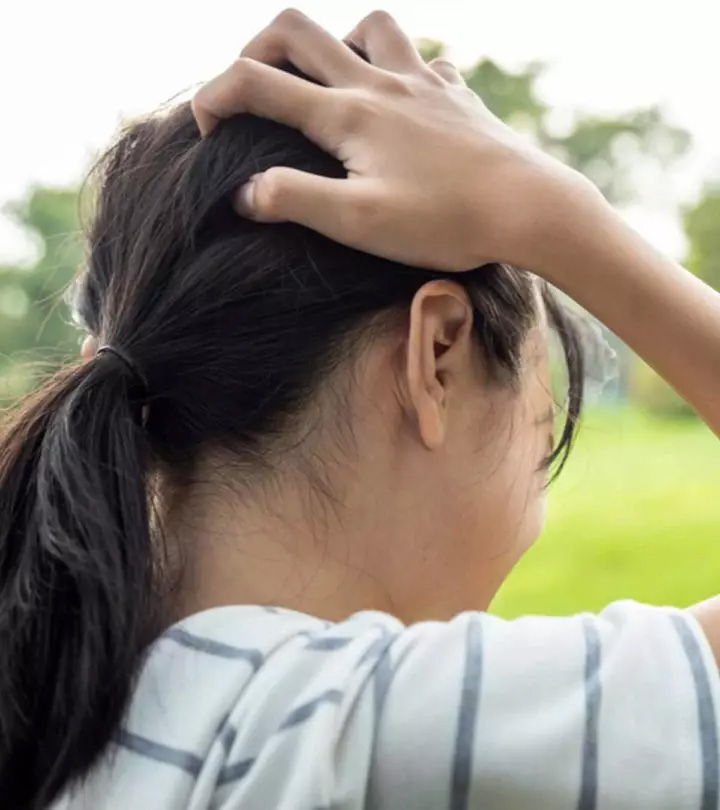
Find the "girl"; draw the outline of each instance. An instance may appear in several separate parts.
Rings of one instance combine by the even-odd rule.
[[[720,296],[655,252],[619,220],[588,182],[538,152],[494,119],[446,61],[426,65],[387,14],[370,15],[342,44],[297,12],[287,12],[247,47],[244,56],[185,105],[130,126],[99,166],[97,208],[74,304],[87,332],[84,363],[63,370],[15,412],[6,430],[0,455],[0,790],[6,808],[382,808],[703,809],[718,808],[718,679],[713,651],[720,649],[719,608],[715,602],[686,611],[620,602],[597,616],[500,620],[484,612],[500,584],[540,530],[549,466],[566,458],[580,408],[583,370],[579,338],[546,282],[559,286],[607,323],[672,382],[716,431],[720,430]],[[568,367],[568,422],[555,442],[548,372],[548,333],[561,337]]]

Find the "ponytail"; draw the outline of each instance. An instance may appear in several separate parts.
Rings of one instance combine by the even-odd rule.
[[[62,788],[86,772],[116,731],[129,697],[140,654],[154,631],[152,619],[153,565],[145,481],[147,450],[128,373],[120,358],[108,353],[83,365],[60,372],[11,415],[0,442],[0,792],[2,806],[14,810],[42,810]]]

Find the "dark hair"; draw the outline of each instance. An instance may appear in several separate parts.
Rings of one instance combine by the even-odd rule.
[[[111,740],[122,719],[145,648],[162,628],[163,545],[150,531],[149,482],[158,465],[183,475],[207,447],[224,446],[255,463],[275,436],[280,438],[342,354],[339,349],[381,315],[406,311],[420,285],[444,273],[411,268],[344,247],[296,225],[260,225],[236,216],[229,201],[233,191],[254,173],[279,163],[335,177],[345,176],[343,166],[290,128],[244,114],[221,123],[211,137],[201,138],[187,103],[129,126],[95,171],[98,197],[88,240],[88,263],[77,289],[76,306],[86,328],[103,342],[123,349],[148,379],[147,393],[120,356],[106,351],[88,363],[64,369],[11,413],[0,448],[0,791],[6,808],[39,810],[89,769]],[[500,264],[452,276],[466,288],[474,306],[476,334],[494,379],[508,385],[518,378],[523,340],[538,314],[530,275]],[[564,345],[569,373],[568,420],[552,459],[562,464],[569,450],[582,399],[582,352],[573,325],[546,287],[545,304]]]

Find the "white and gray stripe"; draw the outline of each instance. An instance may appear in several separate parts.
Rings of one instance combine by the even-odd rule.
[[[173,628],[165,633],[162,638],[170,640],[188,648],[214,656],[232,660],[247,660],[256,671],[261,666],[264,660],[263,654],[258,649],[236,647],[201,636],[196,635],[181,628]]]
[[[342,700],[343,694],[339,689],[329,689],[312,700],[305,703],[293,710],[283,722],[280,726],[280,729],[286,729],[300,724],[308,720],[321,706],[329,704],[339,705]]]
[[[142,670],[124,730],[119,733],[108,767],[98,767],[78,790],[83,802],[60,805],[56,810],[76,810],[101,804],[104,810],[150,807],[278,806],[278,795],[289,810],[333,810],[354,801],[368,810],[470,810],[482,797],[493,807],[525,807],[537,797],[537,806],[581,810],[626,805],[628,798],[641,796],[643,810],[720,810],[717,672],[694,627],[676,612],[622,603],[608,610],[607,617],[530,618],[510,623],[482,613],[468,613],[449,623],[429,622],[406,629],[396,620],[373,611],[326,629],[314,618],[278,609],[227,608],[202,613],[170,629],[151,650]],[[630,710],[644,719],[629,729],[624,720]]]
[[[577,810],[596,810],[598,791],[598,750],[599,720],[602,694],[600,677],[601,669],[601,654],[600,637],[595,621],[589,618],[583,622],[583,628],[586,648],[585,655],[585,724],[583,742],[581,784]]]
[[[373,776],[375,770],[376,744],[383,709],[391,684],[394,671],[391,660],[391,649],[397,635],[386,632],[371,647],[377,656],[373,669],[373,715],[371,761],[366,789],[364,806],[365,810],[372,810],[379,805]],[[362,659],[363,664],[367,659],[367,654]]]
[[[702,764],[702,781],[700,810],[718,810],[720,795],[720,782],[719,775],[720,765],[718,745],[718,721],[708,674],[698,642],[684,619],[679,615],[672,615],[671,620],[675,627],[688,660],[694,681],[697,700],[698,724],[698,733],[700,744]]]
[[[130,732],[122,728],[116,735],[116,742],[121,746],[137,755],[177,768],[194,777],[198,775],[203,765],[203,760],[193,753],[156,742],[145,737]]]
[[[473,749],[477,719],[480,702],[483,661],[482,626],[479,616],[475,614],[469,614],[466,635],[465,663],[460,697],[455,748],[453,758],[449,810],[467,810],[469,803],[473,764]]]

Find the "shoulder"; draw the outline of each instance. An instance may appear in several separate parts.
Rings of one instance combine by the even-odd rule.
[[[215,678],[223,671],[237,675],[262,675],[272,669],[300,670],[309,675],[317,669],[325,671],[330,661],[338,678],[344,667],[357,672],[386,661],[398,673],[416,673],[421,667],[442,664],[443,672],[456,678],[469,667],[500,677],[518,668],[520,678],[530,671],[547,670],[548,679],[557,682],[582,674],[589,665],[603,670],[650,659],[676,669],[714,669],[712,649],[698,619],[686,611],[645,605],[631,601],[616,602],[598,614],[580,614],[568,617],[528,616],[508,621],[486,613],[466,612],[447,622],[429,621],[406,625],[387,613],[366,610],[339,622],[328,622],[293,611],[277,608],[245,607],[220,608],[197,614],[170,628],[156,643],[149,661],[164,669],[171,658],[196,671],[207,670]]]
[[[720,696],[711,650],[697,622],[684,612],[623,601],[594,616],[526,617],[509,621],[483,613],[464,613],[447,622],[424,622],[407,626],[385,613],[364,612],[333,624],[290,611],[242,608],[219,609],[188,618],[165,633],[152,649],[129,715],[125,743],[137,757],[159,756],[203,774],[223,796],[248,796],[260,789],[266,806],[279,806],[288,784],[276,774],[293,771],[292,788],[319,806],[338,795],[378,807],[426,807],[437,791],[438,807],[467,798],[470,790],[494,806],[568,806],[584,793],[622,802],[612,806],[691,807],[698,793],[718,791],[717,719]],[[191,755],[175,760],[178,749]]]

